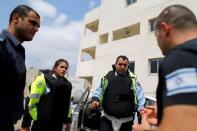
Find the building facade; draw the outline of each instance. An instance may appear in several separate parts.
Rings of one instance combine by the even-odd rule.
[[[144,88],[146,94],[154,97],[156,89],[158,78],[157,74],[158,70],[159,62],[163,57],[161,52],[157,45],[156,39],[154,35],[154,20],[163,9],[168,6],[174,4],[179,4],[184,5],[189,8],[197,15],[197,1],[193,0],[102,0],[100,6],[86,13],[84,20],[84,26],[83,31],[81,37],[80,49],[79,54],[76,75],[78,77],[87,79],[92,85],[92,89],[95,90],[99,86],[101,77],[111,70],[117,56],[121,55],[125,55],[129,58],[130,62],[129,68],[136,74],[138,79]]]

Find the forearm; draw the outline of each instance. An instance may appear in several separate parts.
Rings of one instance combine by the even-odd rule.
[[[142,118],[141,125],[143,130],[148,131],[153,131],[153,128],[152,130],[151,125],[148,121],[147,116],[142,116]]]
[[[96,90],[93,95],[92,98],[93,99],[99,101],[100,101],[100,99],[102,91],[101,84]]]
[[[143,89],[140,84],[139,81],[137,81],[136,86],[136,91],[138,102],[138,111],[140,111],[144,106],[145,102],[145,98]]]
[[[177,131],[175,130],[182,131],[196,131],[197,127],[197,121],[196,123],[197,113],[197,108],[195,104],[195,106],[183,105],[173,105],[164,108],[164,114],[161,122],[158,127],[157,131],[166,131],[167,128],[168,130],[169,131]]]
[[[143,116],[142,119],[141,124],[139,124],[135,123],[132,128],[133,128],[134,131],[154,131],[156,130],[152,128],[152,126],[148,121],[147,116]]]

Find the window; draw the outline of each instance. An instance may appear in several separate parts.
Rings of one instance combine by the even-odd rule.
[[[121,39],[126,38],[140,34],[140,23],[135,23],[135,24],[125,27],[122,28],[117,30],[113,31],[113,41]]]
[[[138,1],[136,0],[125,0],[127,1],[127,5],[130,5]]]
[[[134,73],[135,71],[135,62],[129,62],[129,66],[128,69],[132,72]]]
[[[94,60],[95,58],[96,47],[94,46],[92,47],[86,48],[81,50],[81,59],[79,60],[84,61]]]
[[[99,20],[95,20],[95,21],[89,23],[85,25],[85,27],[84,36],[94,34],[92,33],[98,32]]]
[[[108,43],[108,33],[100,35],[100,44],[103,44]]]
[[[154,19],[150,19],[149,22],[149,31],[152,32],[154,31],[154,27],[156,18],[152,18]]]
[[[155,59],[150,59],[149,62],[150,71],[151,75],[153,73],[158,73],[159,65],[159,64],[162,59],[163,58],[157,58]]]

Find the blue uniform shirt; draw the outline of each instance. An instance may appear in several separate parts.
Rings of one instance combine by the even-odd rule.
[[[23,113],[23,93],[25,85],[26,77],[25,56],[25,50],[20,41],[15,38],[12,34],[5,30],[3,30],[0,34],[0,122],[14,122],[21,118],[21,117]]]

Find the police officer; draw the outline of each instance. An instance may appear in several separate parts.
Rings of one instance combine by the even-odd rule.
[[[157,105],[159,130],[167,130],[172,131],[176,130],[183,131],[196,131],[197,127],[197,100],[197,73],[196,69],[197,65],[197,21],[195,16],[193,12],[189,9],[181,5],[171,5],[163,10],[159,15],[156,20],[155,33],[157,39],[158,45],[162,52],[165,57],[160,64],[159,73],[159,79],[157,91]]]
[[[157,96],[157,105],[152,107],[147,108],[141,112],[143,120],[142,121],[142,125],[146,126],[146,129],[152,130],[150,124],[158,124],[157,131],[197,131],[197,76],[197,22],[196,17],[192,11],[186,7],[182,5],[170,5],[163,10],[159,15],[156,20],[155,29],[155,34],[157,39],[158,45],[162,52],[165,57],[160,64],[159,69],[159,80],[156,94]],[[145,129],[141,127],[143,130]]]
[[[101,118],[100,129],[98,130],[103,131],[113,131],[111,130],[118,131],[131,131],[134,118],[134,115],[137,110],[139,111],[144,105],[145,103],[145,99],[143,90],[136,78],[136,77],[132,72],[128,70],[128,67],[129,61],[127,57],[123,55],[121,55],[117,57],[113,70],[108,72],[108,74],[101,79],[101,84],[97,89],[92,98],[92,108],[98,108],[99,104],[100,103],[101,103],[104,111],[104,117]]]
[[[53,68],[52,71],[42,72],[42,74],[36,77],[36,79],[32,82],[31,87],[30,94],[30,98],[28,106],[29,108],[29,113],[31,117],[33,120],[33,124],[31,130],[32,131],[62,131],[63,125],[64,123],[66,127],[66,131],[69,126],[70,126],[69,113],[70,99],[72,86],[70,82],[64,77],[69,65],[67,61],[63,59],[58,59],[55,63]]]
[[[25,55],[25,49],[21,44],[25,41],[30,41],[32,40],[40,25],[40,16],[36,11],[29,7],[25,5],[19,5],[12,11],[10,17],[9,22],[9,26],[7,30],[3,30],[0,34],[0,85],[1,89],[0,94],[0,131],[13,131],[14,129],[13,124],[19,120],[23,113],[23,93],[25,85],[26,78]]]

